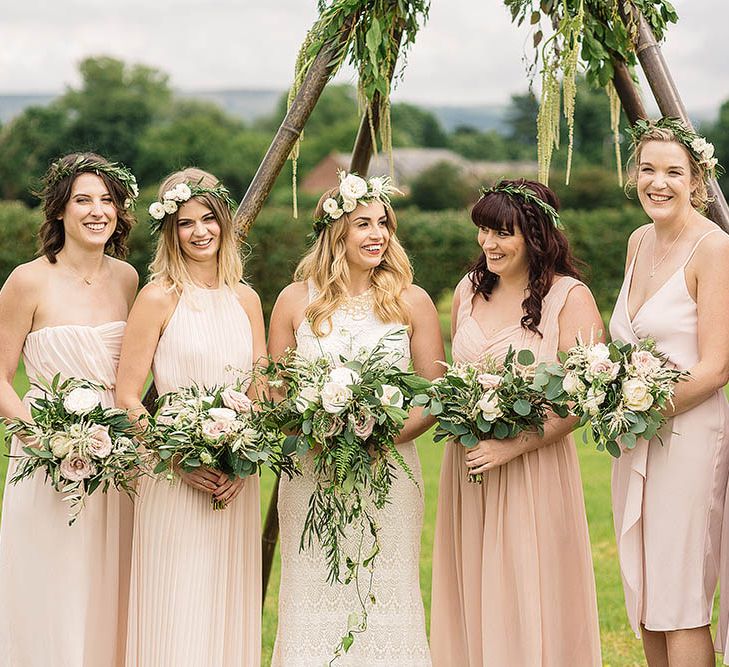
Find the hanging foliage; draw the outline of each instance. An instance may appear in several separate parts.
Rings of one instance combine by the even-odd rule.
[[[374,110],[378,113],[380,142],[383,149],[391,154],[390,92],[393,79],[401,78],[406,61],[403,57],[400,70],[395,72],[399,53],[406,56],[407,49],[414,41],[417,32],[428,18],[430,0],[319,0],[319,17],[307,34],[297,57],[294,80],[287,99],[290,107],[315,59],[324,48],[333,48],[333,54],[330,63],[332,78],[347,59],[358,72],[358,96],[361,113],[366,115],[373,137],[373,150],[377,151],[373,114]],[[294,174],[294,207],[296,207],[296,165],[302,136],[293,148],[291,155]]]
[[[541,65],[542,95],[537,123],[539,180],[547,184],[553,150],[559,147],[560,96],[569,134],[567,177],[569,183],[573,141],[573,128],[576,72],[580,62],[584,68],[587,80],[594,86],[605,89],[614,105],[611,114],[611,124],[616,142],[619,137],[619,114],[614,114],[615,92],[610,90],[614,73],[613,59],[624,61],[632,73],[636,63],[635,42],[637,27],[633,18],[633,8],[645,17],[658,40],[663,39],[668,25],[677,21],[677,15],[669,0],[503,0],[511,13],[512,21],[520,25],[527,19],[534,28],[533,41],[535,52],[530,71],[532,75]],[[543,22],[547,24],[552,35],[544,41]],[[619,146],[615,152],[619,160]]]

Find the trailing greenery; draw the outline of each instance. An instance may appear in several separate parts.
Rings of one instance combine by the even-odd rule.
[[[575,81],[579,60],[583,62],[588,82],[606,90],[614,102],[613,92],[609,89],[614,73],[613,60],[623,61],[631,70],[636,63],[635,42],[637,27],[630,8],[631,3],[621,6],[621,0],[503,0],[511,12],[512,20],[520,26],[527,18],[534,27],[533,41],[535,52],[531,73],[541,64],[542,95],[537,126],[538,142],[539,179],[548,183],[550,164],[553,150],[559,147],[560,79],[561,74],[562,105],[569,132],[569,141],[566,178],[569,182],[574,123]],[[668,0],[632,0],[632,7],[646,18],[658,40],[662,39],[669,23],[676,23],[678,16]],[[552,35],[546,40],[541,26],[543,21],[553,29]],[[612,113],[611,119],[614,130],[616,115]]]

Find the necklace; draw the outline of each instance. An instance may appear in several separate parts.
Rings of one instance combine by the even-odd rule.
[[[90,276],[85,275],[78,271],[69,264],[64,261],[62,264],[62,266],[78,277],[85,285],[90,286],[97,279],[103,268],[103,266]]]
[[[651,258],[651,269],[649,273],[649,277],[653,278],[657,270],[666,258],[676,243],[683,233],[689,221],[687,220],[664,254],[660,258],[656,263],[655,256],[655,239],[654,242],[653,252]]]

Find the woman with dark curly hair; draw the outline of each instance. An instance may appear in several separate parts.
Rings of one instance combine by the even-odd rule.
[[[49,168],[42,193],[44,218],[41,228],[39,257],[14,269],[0,292],[0,416],[30,420],[29,404],[35,390],[31,389],[22,402],[12,384],[21,353],[29,380],[75,377],[90,380],[106,388],[101,397],[105,407],[113,406],[117,364],[126,318],[137,288],[136,270],[120,259],[126,253],[126,240],[134,220],[129,210],[138,188],[129,170],[92,153],[66,155]],[[131,547],[132,505],[127,497],[113,490],[92,495],[73,527],[68,527],[68,505],[40,473],[5,487],[0,535],[0,579],[3,588],[0,609],[0,666],[42,667],[48,665],[83,667],[123,665]],[[12,457],[21,453],[22,443],[15,437],[10,445]],[[13,477],[16,459],[10,459],[8,479]]]
[[[447,445],[441,473],[433,564],[431,647],[434,666],[573,665],[588,667],[601,664],[596,595],[579,467],[571,435],[576,419],[551,416],[545,424],[543,437],[530,431],[510,440],[485,440],[468,450],[453,441]],[[600,337],[603,324],[590,291],[581,281],[566,238],[559,228],[558,199],[550,189],[536,181],[502,181],[484,193],[471,212],[482,253],[469,274],[456,286],[452,314],[453,361],[472,362],[487,354],[499,360],[510,349],[531,349],[538,361],[556,360],[557,352],[573,346],[577,337]],[[468,473],[484,475],[482,485],[468,482]]]

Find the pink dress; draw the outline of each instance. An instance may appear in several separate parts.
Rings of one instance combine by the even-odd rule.
[[[717,582],[724,499],[729,469],[729,407],[722,391],[718,391],[703,403],[672,418],[661,431],[662,445],[657,438],[650,441],[640,440],[633,450],[624,452],[613,464],[612,501],[617,545],[629,622],[638,637],[640,624],[652,631],[669,631],[710,625],[714,592]],[[652,336],[656,341],[658,350],[680,369],[689,369],[698,362],[697,308],[686,287],[684,271],[702,237],[682,265],[651,298],[644,303],[631,321],[628,311],[628,296],[633,274],[635,258],[628,268],[610,323],[612,338],[632,343]]]
[[[601,664],[596,594],[580,473],[573,440],[571,436],[521,456],[485,474],[482,485],[467,482],[464,446],[452,443],[446,444],[441,472],[433,562],[432,610],[430,639],[434,667],[568,667],[589,667]],[[559,341],[558,317],[570,290],[581,283],[570,277],[558,278],[544,299],[540,329],[543,339],[515,324],[487,337],[471,314],[474,292],[468,275],[455,288],[460,298],[452,349],[454,361],[474,361],[486,354],[502,359],[509,347],[532,349],[538,361],[555,360]]]
[[[210,496],[178,480],[144,477],[135,506],[131,590],[126,667],[255,667],[260,664],[261,616],[261,558],[259,477],[248,477],[241,492],[225,510],[212,510]],[[236,370],[248,371],[252,364],[252,333],[248,317],[231,288],[207,290],[186,286],[176,309],[159,342],[153,362],[153,377],[160,395],[194,383],[207,386],[229,384],[238,376]]]
[[[0,530],[0,661],[1,667],[87,667],[123,665],[132,531],[132,502],[127,496],[112,490],[105,494],[98,491],[90,497],[75,523],[68,526],[68,502],[46,482],[44,473],[39,471],[31,478],[16,484],[8,484],[15,470],[15,459],[10,459]],[[104,385],[103,404],[107,407],[113,406],[116,371],[125,323],[119,320],[96,326],[66,325],[43,328],[28,334],[23,349],[24,365],[29,378],[50,380],[55,376],[84,378]],[[12,439],[11,455],[21,454],[20,441]],[[30,402],[32,389],[23,400],[27,406]]]

